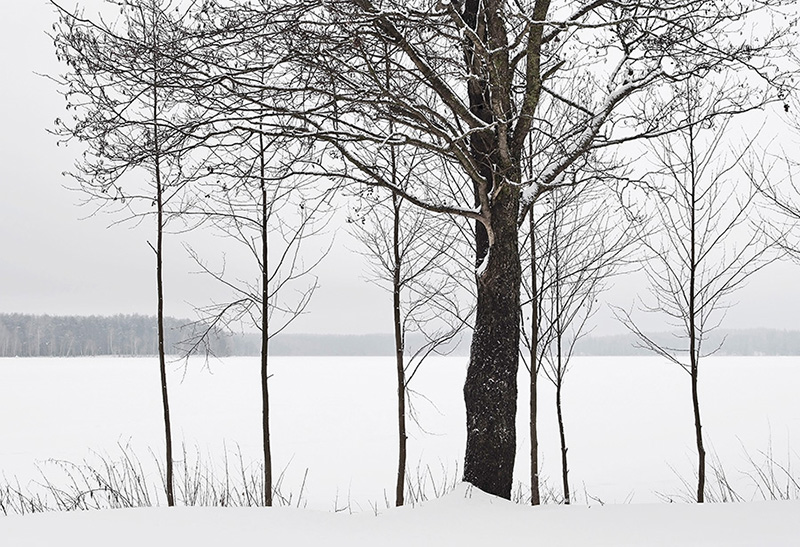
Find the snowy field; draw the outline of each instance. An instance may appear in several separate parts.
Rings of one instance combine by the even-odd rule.
[[[577,358],[567,379],[564,400],[572,482],[578,505],[529,507],[493,498],[462,484],[443,497],[412,507],[386,510],[386,497],[391,498],[395,460],[393,371],[391,358],[274,358],[272,383],[274,460],[278,471],[286,468],[282,491],[297,500],[307,472],[300,505],[322,511],[292,508],[152,508],[0,517],[0,545],[17,547],[190,545],[196,547],[227,545],[359,546],[445,546],[474,547],[490,545],[607,546],[786,547],[800,545],[799,501],[779,501],[726,504],[647,503],[686,496],[680,476],[691,482],[694,457],[687,375],[675,367],[654,358]],[[48,458],[95,462],[120,455],[120,444],[151,464],[150,447],[161,456],[160,396],[156,359],[3,359],[0,364],[0,467],[7,478],[37,478],[36,462],[48,474],[55,468]],[[800,400],[795,396],[800,377],[800,358],[719,358],[709,359],[700,374],[707,437],[737,492],[754,499],[751,458],[758,462],[771,444],[773,458],[784,466],[796,458],[791,442],[800,432]],[[259,450],[259,389],[256,359],[235,358],[211,363],[210,371],[195,360],[187,369],[174,365],[170,377],[174,428],[179,442],[218,463],[228,454],[240,453],[244,462],[257,461]],[[457,483],[464,440],[461,388],[465,371],[464,358],[433,359],[415,379],[417,426],[412,427],[410,474],[439,488]],[[549,484],[558,484],[558,451],[551,386],[543,388],[540,409],[544,474]],[[517,478],[524,483],[527,473],[527,392],[522,381]]]
[[[302,504],[310,509],[332,510],[347,507],[354,512],[384,508],[392,497],[396,460],[394,376],[392,358],[317,358],[275,357],[273,361],[271,388],[274,468],[285,472],[281,491],[297,500],[302,488]],[[572,489],[581,504],[662,502],[665,496],[678,500],[688,492],[680,478],[692,482],[695,457],[688,374],[657,358],[602,358],[575,358],[564,389],[564,407]],[[161,413],[157,361],[152,358],[78,358],[70,359],[0,359],[0,471],[24,482],[37,476],[36,463],[52,458],[80,462],[96,453],[113,457],[119,453],[119,445],[130,446],[145,463],[162,452]],[[748,474],[754,470],[747,456],[760,463],[771,445],[772,457],[783,465],[794,462],[800,435],[800,400],[795,393],[800,381],[799,358],[708,358],[701,370],[701,401],[707,444],[725,468],[728,480],[745,499],[758,498]],[[170,386],[175,442],[220,464],[226,454],[241,454],[244,463],[258,462],[260,446],[259,369],[256,358],[225,358],[205,368],[201,360],[171,366]],[[465,436],[461,388],[465,372],[465,357],[432,358],[414,379],[414,405],[419,424],[411,427],[409,471],[413,479],[438,485],[451,484],[459,477]],[[542,475],[552,487],[561,483],[552,385],[542,384],[540,408]],[[526,484],[528,447],[526,378],[521,376],[516,480]]]

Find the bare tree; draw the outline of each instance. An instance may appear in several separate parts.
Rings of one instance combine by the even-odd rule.
[[[464,479],[491,493],[509,498],[516,450],[516,412],[521,270],[519,259],[519,221],[539,194],[573,181],[577,163],[589,153],[643,138],[665,134],[683,127],[667,114],[675,105],[674,88],[691,74],[733,74],[710,116],[755,108],[774,97],[775,72],[765,69],[775,51],[785,51],[786,28],[750,29],[760,13],[779,7],[781,2],[754,2],[721,6],[711,1],[651,3],[598,1],[579,6],[568,3],[487,1],[472,0],[410,6],[402,1],[340,0],[331,2],[293,2],[296,12],[287,25],[284,77],[271,85],[285,92],[284,108],[293,121],[265,130],[296,135],[326,143],[336,156],[321,166],[327,174],[389,189],[410,203],[435,213],[460,216],[475,222],[475,282],[477,302],[470,361],[464,392],[467,413]],[[443,177],[401,177],[405,185],[396,185],[390,176],[382,150],[389,145],[448,166],[458,177],[455,184]],[[545,136],[534,151],[535,177],[522,177],[527,143],[532,132]],[[548,103],[566,105],[557,119],[549,117]],[[388,49],[392,84],[387,88],[385,70]],[[735,32],[746,25],[746,41]]]
[[[731,295],[754,273],[774,259],[767,255],[770,247],[760,228],[750,225],[755,193],[754,189],[737,184],[737,172],[743,168],[742,160],[752,144],[752,139],[738,153],[726,150],[725,140],[731,118],[726,116],[704,126],[697,124],[713,106],[717,89],[701,86],[698,80],[688,80],[681,96],[680,116],[685,117],[684,130],[652,142],[651,152],[657,161],[657,167],[648,180],[655,199],[651,206],[659,230],[642,240],[650,255],[645,267],[650,286],[650,299],[641,303],[641,309],[647,312],[662,314],[679,333],[673,346],[661,344],[641,330],[629,311],[615,308],[617,316],[638,338],[642,346],[678,365],[689,374],[697,455],[697,503],[704,502],[706,463],[698,385],[701,359],[720,348],[705,349],[703,344],[710,332],[721,323]]]
[[[214,166],[207,164],[215,177],[199,186],[202,195],[190,214],[197,214],[246,251],[257,274],[256,283],[242,274],[242,262],[238,262],[234,272],[229,271],[225,257],[215,265],[192,247],[186,246],[201,271],[229,289],[234,297],[230,301],[218,302],[199,308],[200,317],[197,323],[202,327],[187,347],[188,355],[207,344],[218,330],[231,332],[255,327],[261,334],[260,367],[264,480],[264,505],[273,505],[273,485],[269,393],[269,342],[304,313],[318,285],[313,271],[327,253],[329,246],[320,248],[316,257],[308,261],[308,249],[301,253],[307,240],[323,233],[330,218],[327,195],[290,175],[291,158],[286,158],[287,145],[267,142],[262,134],[244,135],[239,147],[231,146],[231,135],[227,135],[224,153],[216,150]]]
[[[192,209],[185,214],[210,222],[248,253],[258,275],[258,282],[227,270],[224,258],[221,265],[214,265],[189,246],[189,252],[203,272],[231,290],[234,299],[200,308],[200,330],[188,347],[189,353],[206,344],[217,329],[228,330],[254,328],[261,333],[260,362],[264,480],[264,505],[273,505],[273,486],[269,391],[269,342],[304,313],[318,283],[312,272],[327,253],[329,246],[323,246],[311,261],[301,253],[303,243],[324,231],[329,219],[329,187],[311,187],[309,178],[296,171],[296,164],[306,161],[313,162],[313,150],[301,140],[290,140],[279,134],[268,135],[262,130],[269,117],[275,125],[276,110],[272,105],[267,83],[273,78],[274,62],[270,37],[273,19],[281,15],[277,11],[253,23],[249,7],[227,4],[225,8],[206,1],[196,21],[199,30],[193,34],[193,48],[189,61],[196,69],[189,80],[195,101],[204,106],[203,117],[197,120],[192,130],[201,136],[202,150],[195,150],[203,169]],[[237,77],[241,85],[227,87]]]
[[[223,94],[259,106],[249,119],[271,112],[257,128],[262,135],[291,137],[314,142],[316,148],[304,171],[353,183],[383,187],[410,204],[440,215],[457,216],[475,223],[469,241],[474,250],[474,284],[477,301],[469,367],[464,392],[467,413],[464,479],[490,493],[510,498],[516,445],[516,408],[519,353],[521,267],[519,256],[520,223],[538,196],[560,186],[576,184],[585,158],[639,139],[656,137],[686,127],[671,114],[678,99],[673,91],[690,75],[708,75],[722,82],[719,98],[704,120],[756,108],[776,98],[775,88],[784,85],[784,72],[772,59],[787,51],[790,20],[783,27],[754,25],[790,0],[752,0],[722,7],[712,0],[652,2],[599,0],[577,6],[569,2],[480,0],[415,4],[395,0],[265,1],[256,4],[207,0],[202,3],[198,26],[217,28],[215,46],[263,33],[272,46],[265,64],[247,60],[232,66],[210,57],[196,68]],[[393,177],[387,165],[387,146],[428,166],[419,175]],[[529,154],[536,169],[531,177],[522,173]],[[527,148],[531,135],[538,135],[536,147]],[[258,74],[269,71],[266,82]]]
[[[523,346],[521,357],[529,375],[529,411],[530,465],[531,505],[541,505],[538,422],[538,380],[543,358],[542,353],[546,344],[542,343],[543,332],[542,323],[544,298],[541,289],[543,271],[538,249],[541,247],[540,238],[536,236],[541,232],[540,224],[543,217],[535,215],[535,208],[528,213],[528,276],[524,276],[523,289],[528,302],[522,301],[523,311],[522,316],[523,320],[521,337]],[[529,316],[525,317],[524,308],[527,303],[530,307]]]
[[[166,491],[168,505],[174,506],[172,444],[164,340],[163,238],[171,206],[179,208],[182,192],[187,179],[184,175],[186,154],[191,145],[182,126],[194,116],[193,109],[186,106],[184,87],[186,68],[182,61],[188,47],[181,20],[191,17],[191,10],[171,10],[169,3],[159,0],[131,0],[114,6],[119,13],[113,25],[88,19],[79,12],[71,13],[52,0],[59,17],[52,34],[57,56],[67,67],[66,73],[56,79],[67,102],[66,109],[74,114],[68,119],[57,119],[55,133],[63,139],[59,142],[78,141],[85,149],[72,174],[89,199],[126,214],[125,219],[139,219],[144,215],[155,214],[156,244],[148,243],[155,253],[156,264],[158,349],[166,449]],[[136,170],[148,174],[149,180],[145,187],[137,186]],[[156,208],[154,213],[140,208],[143,204]]]
[[[409,207],[402,198],[394,194],[382,200],[375,196],[371,188],[361,198],[362,205],[350,219],[353,233],[366,249],[366,254],[373,264],[373,280],[392,294],[392,313],[395,347],[395,366],[397,378],[398,459],[395,490],[395,502],[398,507],[404,504],[407,460],[407,419],[411,405],[409,399],[413,393],[409,385],[429,354],[451,351],[470,313],[461,306],[458,294],[458,284],[454,282],[455,273],[447,270],[448,262],[443,262],[449,253],[456,227],[448,218],[433,218],[424,210]],[[416,348],[409,347],[408,334],[415,334],[422,339]]]
[[[357,238],[367,250],[366,254],[373,262],[373,280],[387,288],[392,293],[393,323],[397,385],[398,459],[395,489],[395,505],[404,505],[407,459],[407,403],[410,394],[409,383],[427,357],[432,353],[441,351],[457,337],[465,322],[456,292],[457,285],[455,272],[448,272],[443,261],[451,254],[452,240],[458,227],[448,218],[438,218],[427,211],[404,204],[404,199],[395,192],[391,192],[388,199],[380,199],[372,185],[357,194],[363,204],[349,220]],[[398,156],[396,144],[389,144],[387,151],[387,176],[391,178],[396,186],[405,184],[397,178],[419,173],[428,167],[419,158]],[[391,55],[387,46],[384,58],[385,85],[388,90],[391,85]],[[412,352],[407,345],[407,335],[413,332],[423,336],[426,340]],[[394,131],[394,124],[390,119],[389,131]]]
[[[531,379],[531,464],[532,504],[538,504],[538,452],[536,410],[537,377],[540,368],[556,390],[556,412],[561,450],[563,503],[570,503],[567,449],[562,400],[564,384],[576,343],[589,329],[589,321],[596,309],[597,298],[611,278],[629,265],[641,227],[636,219],[620,206],[610,188],[583,185],[576,188],[561,188],[547,194],[531,210],[528,238],[530,253],[527,257],[529,274],[523,284],[530,308],[529,314],[522,313],[530,327],[523,330],[523,358]]]

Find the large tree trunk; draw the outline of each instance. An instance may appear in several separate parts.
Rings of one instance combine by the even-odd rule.
[[[468,370],[464,390],[467,421],[467,439],[464,469],[464,480],[487,492],[510,500],[516,447],[517,374],[518,364],[521,269],[519,259],[517,222],[518,194],[512,186],[505,186],[494,199],[490,223],[493,239],[485,264],[479,266],[477,281],[477,309]]]

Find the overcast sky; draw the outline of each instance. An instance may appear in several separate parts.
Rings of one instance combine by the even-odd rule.
[[[55,138],[47,133],[56,117],[64,117],[63,102],[53,83],[35,73],[57,73],[59,69],[50,40],[45,34],[55,20],[52,10],[43,0],[0,2],[0,184],[0,313],[80,314],[155,313],[153,254],[146,241],[153,235],[151,222],[135,227],[109,226],[116,219],[107,215],[91,216],[92,208],[80,207],[81,195],[64,187],[69,181],[60,174],[71,167],[76,148],[56,148]],[[320,288],[307,315],[292,327],[295,332],[360,333],[391,331],[390,297],[364,281],[363,259],[351,251],[357,245],[345,234],[339,234],[334,250],[318,272]],[[732,328],[755,327],[800,328],[800,293],[797,289],[800,267],[790,264],[774,265],[753,278],[745,289],[736,294],[737,305],[728,314],[724,326]],[[192,317],[192,303],[207,304],[212,292],[197,276],[189,273],[193,268],[177,237],[173,237],[167,251],[166,313],[171,316]],[[627,279],[608,292],[607,298],[628,307],[641,283]],[[598,315],[598,333],[622,331],[604,312]]]

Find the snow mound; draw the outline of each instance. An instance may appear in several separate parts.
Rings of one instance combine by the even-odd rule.
[[[642,547],[677,546],[709,547],[800,546],[799,502],[765,502],[695,505],[669,504],[598,506],[521,506],[486,494],[466,484],[461,484],[446,496],[419,506],[388,510],[378,516],[367,514],[348,515],[289,508],[160,508],[41,514],[22,516],[0,517],[0,545],[12,547],[49,547],[53,545],[89,547],[142,547],[184,545],[195,547],[286,545],[297,547],[455,546],[464,547],[515,545]]]

